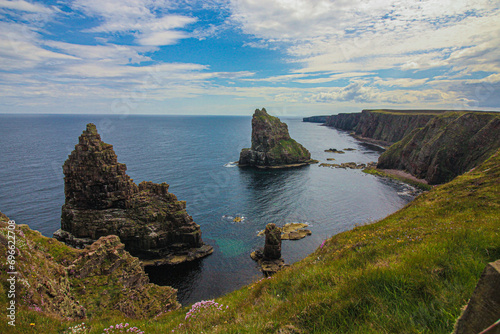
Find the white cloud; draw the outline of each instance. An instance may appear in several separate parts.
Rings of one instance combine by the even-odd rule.
[[[48,14],[52,13],[53,9],[44,6],[37,3],[33,3],[22,0],[0,0],[0,9],[18,10],[19,11],[35,13]]]
[[[101,24],[95,27],[88,29],[88,32],[115,33],[131,33],[135,34],[138,43],[142,45],[169,45],[177,43],[180,40],[191,36],[185,32],[180,30],[197,21],[195,17],[169,14],[168,9],[175,5],[171,1],[135,0],[77,0],[72,3],[72,7],[83,12],[87,15],[97,17],[103,20]]]
[[[436,0],[423,1],[405,0],[354,0],[350,1],[316,0],[297,0],[293,1],[277,0],[233,0],[231,6],[233,13],[232,19],[240,24],[244,32],[262,39],[259,45],[287,43],[287,51],[294,61],[303,64],[302,68],[295,71],[300,73],[323,72],[355,72],[361,69],[371,71],[387,69],[422,70],[447,66],[456,70],[467,66],[472,71],[498,71],[500,48],[499,38],[500,32],[500,6],[497,1],[483,0],[468,1]],[[467,59],[482,59],[477,57],[479,53],[484,53],[484,61],[475,64],[463,60]],[[470,53],[470,58],[465,54],[459,54],[465,50]]]

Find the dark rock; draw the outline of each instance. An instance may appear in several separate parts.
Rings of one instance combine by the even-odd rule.
[[[264,254],[264,258],[269,260],[273,260],[281,258],[281,230],[273,223],[269,223],[271,224],[267,224],[265,231],[265,239]]]
[[[461,316],[458,320],[455,326],[454,334],[477,334],[488,328],[500,319],[500,260],[488,264],[483,272],[466,308]],[[500,333],[500,324],[488,331],[488,333]]]
[[[74,150],[63,165],[63,171],[65,175],[65,203],[62,208],[61,229],[54,233],[55,238],[75,247],[82,247],[95,241],[102,236],[117,235],[131,254],[145,260],[160,260],[164,263],[179,263],[181,257],[188,261],[212,254],[213,248],[203,244],[200,228],[186,212],[186,202],[177,200],[174,194],[168,192],[169,185],[165,183],[141,182],[138,187],[126,173],[126,165],[118,162],[112,145],[102,142],[94,124],[88,124]],[[147,264],[156,263],[148,261]]]
[[[239,166],[253,166],[261,168],[278,168],[302,166],[312,163],[310,152],[294,140],[290,138],[287,125],[279,120],[279,118],[270,116],[264,108],[261,110],[257,109],[254,114],[252,120],[252,147],[243,149],[240,154]]]
[[[274,274],[285,266],[285,262],[281,257],[281,229],[271,222],[270,224],[267,224],[265,231],[265,244],[263,252],[259,250],[251,253],[251,258],[255,261],[257,261],[263,273],[267,276]]]
[[[345,153],[344,151],[335,149],[336,148],[331,148],[323,151],[331,153],[343,154]]]

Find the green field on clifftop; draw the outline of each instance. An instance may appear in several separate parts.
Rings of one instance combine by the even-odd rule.
[[[456,320],[471,294],[485,265],[500,258],[500,200],[499,196],[500,156],[498,151],[494,156],[472,171],[463,175],[420,196],[404,208],[381,221],[339,234],[328,240],[310,256],[268,279],[264,279],[216,300],[221,305],[220,310],[209,306],[185,320],[189,307],[151,319],[134,320],[103,314],[84,322],[92,333],[102,333],[104,328],[121,322],[136,326],[147,333],[390,333],[450,333]],[[59,333],[78,322],[64,322],[24,308],[18,314],[18,333]],[[6,329],[2,323],[0,330]]]

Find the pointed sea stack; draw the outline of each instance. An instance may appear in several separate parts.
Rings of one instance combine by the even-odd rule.
[[[118,162],[112,145],[102,142],[94,124],[88,124],[86,129],[79,138],[79,142],[64,164],[63,169],[65,177],[65,203],[62,208],[61,229],[54,233],[54,238],[76,247],[82,247],[95,241],[102,236],[117,235],[124,244],[127,251],[143,260],[145,265],[176,264],[201,258],[214,252],[212,246],[206,245],[202,241],[200,228],[186,212],[186,202],[177,200],[176,196],[168,191],[169,185],[165,183],[157,184],[150,182],[141,182],[138,187],[126,173],[126,165]]]
[[[310,152],[300,144],[290,138],[287,125],[279,120],[279,118],[269,115],[263,107],[262,110],[256,109],[252,119],[252,147],[243,149],[240,154],[239,167],[252,166],[262,168],[281,168],[301,166],[317,162],[311,159]]]

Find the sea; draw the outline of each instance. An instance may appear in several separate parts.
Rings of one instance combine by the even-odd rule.
[[[151,281],[157,284],[174,286],[178,291],[178,298],[183,305],[214,298],[228,293],[263,277],[256,264],[249,256],[252,251],[263,247],[265,239],[257,234],[269,223],[283,224],[296,222],[307,223],[313,235],[297,241],[282,241],[282,255],[288,265],[299,261],[311,253],[327,238],[357,226],[372,223],[398,210],[414,198],[414,189],[400,182],[366,174],[359,170],[322,167],[317,164],[293,169],[265,170],[238,167],[233,163],[238,160],[241,149],[251,146],[251,116],[171,116],[107,115],[24,115],[2,114],[0,118],[0,210],[19,224],[26,224],[49,238],[60,226],[61,208],[64,202],[64,183],[62,165],[78,142],[78,138],[88,123],[95,123],[104,142],[112,144],[120,162],[126,164],[128,174],[137,184],[142,181],[165,182],[170,185],[169,191],[187,202],[187,211],[201,227],[203,240],[214,247],[214,253],[203,259],[182,265],[145,268]],[[290,135],[310,151],[313,159],[330,163],[354,162],[359,163],[376,162],[381,152],[380,148],[359,142],[347,133],[313,123],[303,123],[301,118],[280,117],[288,125]],[[355,149],[342,154],[324,152],[328,148]],[[240,217],[241,221],[236,223],[234,217]]]

